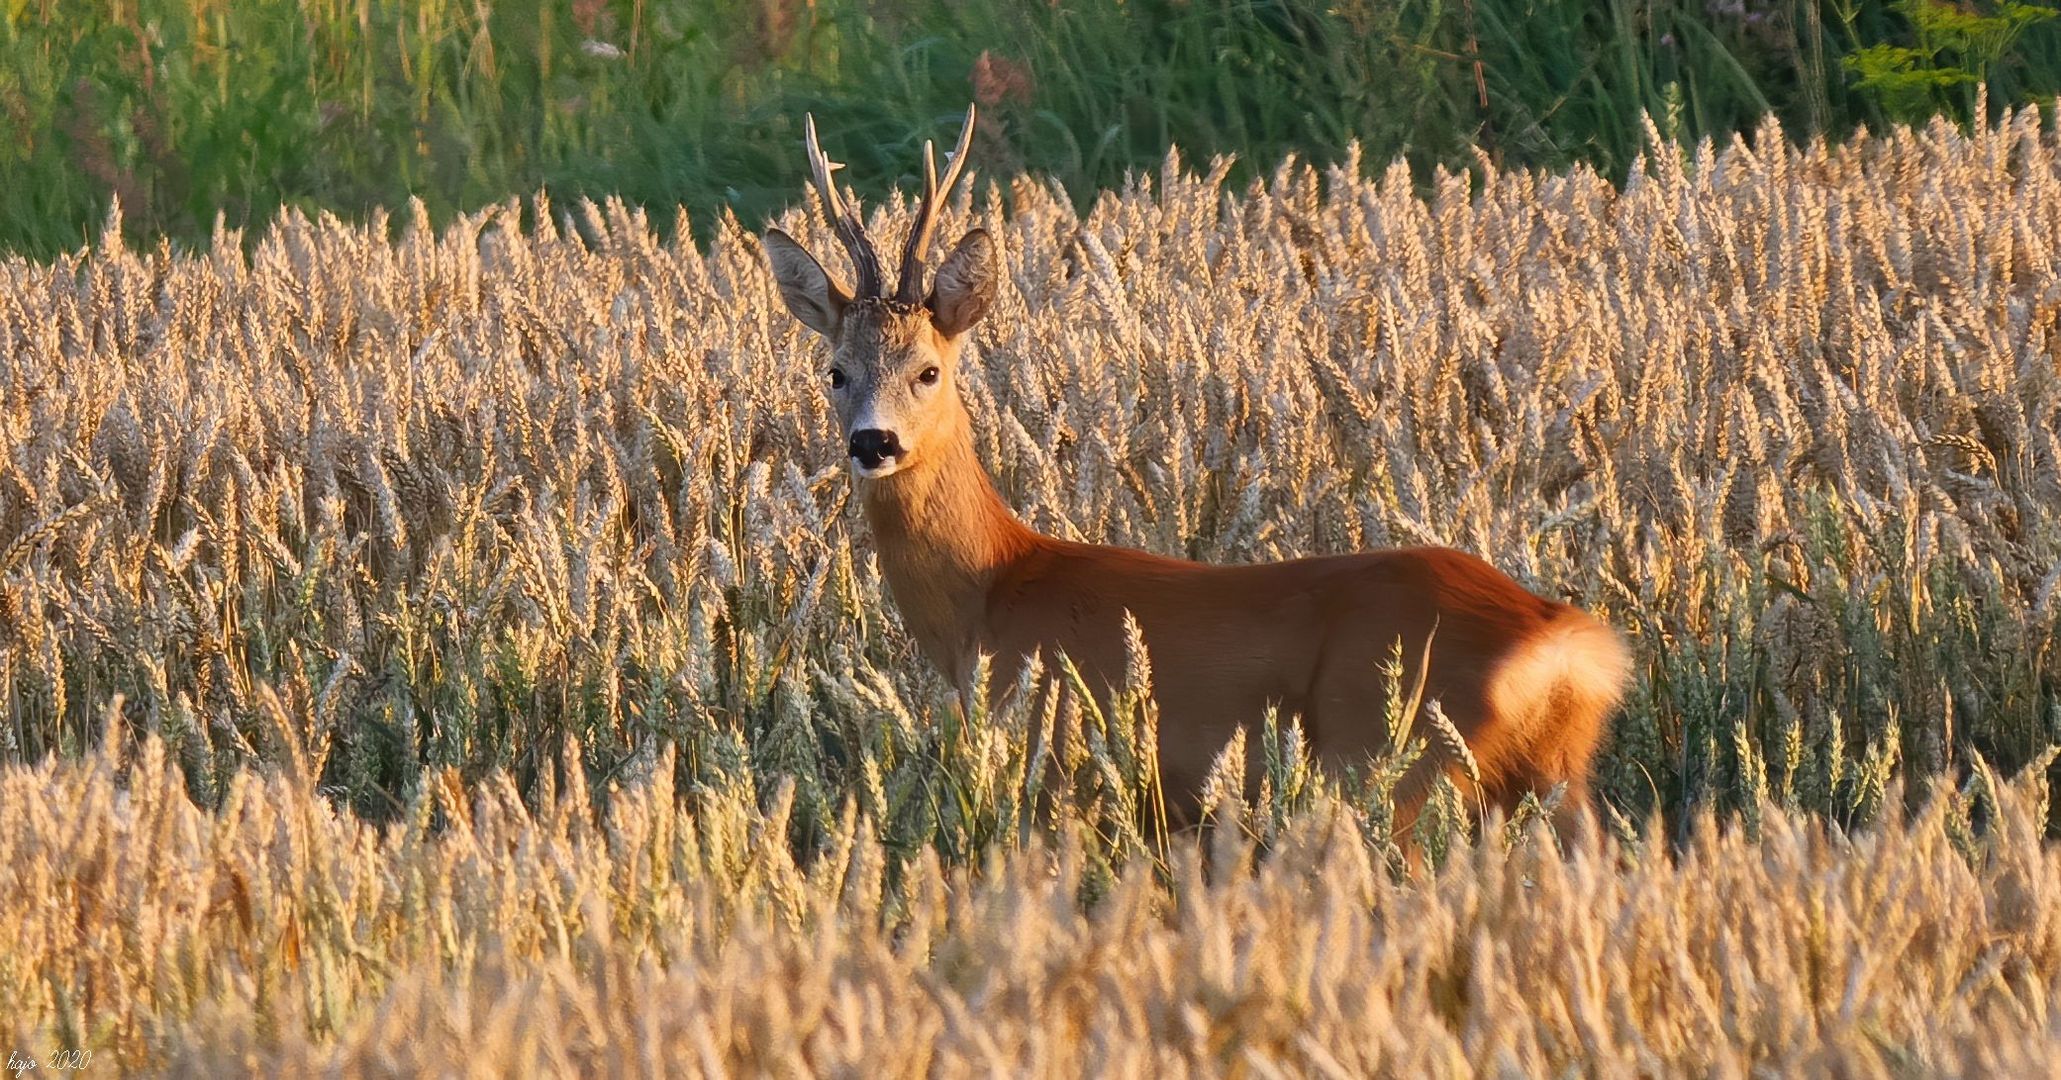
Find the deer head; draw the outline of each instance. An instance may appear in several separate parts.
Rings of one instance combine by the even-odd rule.
[[[796,319],[831,343],[830,363],[823,376],[857,476],[877,480],[911,467],[965,418],[953,381],[964,336],[989,308],[997,286],[993,242],[983,229],[972,229],[959,240],[925,289],[926,260],[941,207],[962,173],[975,118],[971,107],[941,182],[930,143],[925,143],[925,189],[906,243],[894,293],[886,291],[879,260],[857,209],[839,194],[832,173],[842,165],[830,162],[819,147],[813,117],[807,118],[805,142],[815,188],[824,213],[850,258],[858,283],[850,289],[785,232],[770,229],[763,240],[785,304]]]

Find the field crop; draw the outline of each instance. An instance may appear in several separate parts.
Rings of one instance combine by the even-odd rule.
[[[1562,859],[1542,837],[1508,850],[1501,837],[1455,852],[1434,882],[1401,884],[1370,856],[1348,805],[1319,801],[1271,839],[1262,860],[1236,828],[1217,831],[1210,863],[1182,843],[1162,874],[1140,869],[1098,886],[1092,838],[1077,822],[964,868],[928,848],[905,859],[856,815],[842,815],[815,857],[798,864],[781,839],[794,807],[784,786],[762,811],[748,777],[705,788],[691,811],[676,802],[671,754],[650,777],[614,792],[599,823],[577,786],[528,809],[504,780],[470,791],[443,773],[401,826],[381,831],[314,795],[304,773],[240,774],[219,813],[193,807],[160,744],[150,743],[126,769],[111,756],[0,777],[0,845],[10,897],[0,927],[14,945],[0,963],[0,1037],[22,1050],[89,1045],[93,1068],[195,1076],[264,1075],[1429,1076],[2052,1075],[2061,1053],[2061,853],[2039,835],[2045,785],[1978,782],[1964,798],[1947,786],[1923,814],[1847,838],[1805,813],[1770,807],[1756,839],[1708,820],[1682,852],[1610,848],[1601,858]]]
[[[1043,696],[961,731],[887,605],[821,394],[818,347],[782,311],[754,240],[726,222],[704,249],[618,205],[495,207],[440,230],[296,218],[192,252],[121,245],[0,267],[0,745],[0,890],[27,950],[0,958],[0,1033],[29,1046],[92,1045],[129,1067],[604,1068],[689,1049],[711,1068],[857,1061],[914,1071],[1015,1067],[1557,1072],[2002,1069],[2055,1054],[2056,870],[2040,783],[2061,730],[2061,250],[2061,143],[2030,109],[1966,133],[1946,125],[1799,149],[1775,129],[1682,156],[1664,141],[1621,187],[1589,171],[1443,173],[1424,193],[1403,170],[1281,168],[1243,192],[1177,161],[1078,212],[1063,192],[1027,178],[986,185],[948,210],[941,234],[983,223],[1000,238],[1007,282],[961,378],[997,486],[1040,529],[1218,561],[1392,544],[1453,543],[1626,628],[1640,675],[1601,767],[1612,856],[1583,862],[1431,822],[1437,885],[1396,886],[1378,784],[1311,774],[1292,729],[1254,728],[1269,779],[1204,886],[1187,847],[1142,827],[1140,748],[1155,723],[1143,671],[1116,716],[1077,715]],[[941,1041],[883,1042],[884,1017],[913,1017]],[[796,210],[781,223],[823,253],[828,231]],[[872,228],[898,236],[906,209],[888,204]],[[1238,844],[1272,852],[1248,873]]]

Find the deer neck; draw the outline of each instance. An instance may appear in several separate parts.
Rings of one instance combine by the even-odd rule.
[[[865,484],[862,501],[877,544],[883,575],[904,621],[926,654],[956,682],[963,683],[971,676],[974,657],[984,640],[987,595],[996,575],[1037,547],[1041,538],[1015,516],[993,487],[976,454],[963,404],[953,403],[956,420],[940,432],[933,448],[899,472]]]

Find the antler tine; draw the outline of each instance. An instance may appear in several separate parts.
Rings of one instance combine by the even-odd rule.
[[[814,183],[822,203],[824,213],[852,260],[857,277],[856,294],[861,297],[880,296],[882,284],[878,257],[858,215],[838,193],[833,174],[843,164],[831,162],[821,149],[812,113],[805,116],[805,144]]]
[[[947,162],[946,174],[941,181],[937,176],[932,144],[927,141],[925,148],[925,188],[923,200],[909,234],[902,260],[896,299],[908,303],[917,303],[923,299],[925,260],[943,202],[948,199],[964,168],[976,117],[976,107],[970,103],[961,134]]]

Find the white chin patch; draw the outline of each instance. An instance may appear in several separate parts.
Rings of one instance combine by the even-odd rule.
[[[859,462],[856,458],[851,458],[851,467],[854,475],[862,479],[879,479],[894,474],[900,467],[899,458],[888,458],[877,466],[869,467]]]

